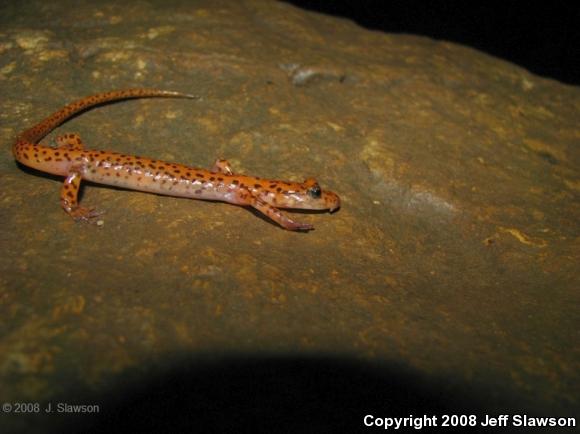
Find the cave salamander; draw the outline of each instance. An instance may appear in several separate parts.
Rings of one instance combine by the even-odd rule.
[[[165,195],[226,202],[237,205],[252,207],[284,228],[290,230],[307,231],[313,229],[313,225],[294,221],[280,209],[335,210],[341,205],[337,194],[321,188],[315,179],[309,178],[300,183],[266,179],[233,173],[230,163],[223,159],[217,159],[209,170],[137,156],[107,151],[86,149],[78,134],[72,133],[61,135],[56,138],[56,148],[38,144],[47,134],[73,116],[94,106],[115,101],[137,98],[160,97],[197,98],[196,96],[177,92],[153,89],[128,89],[100,93],[72,102],[32,127],[18,135],[12,149],[15,159],[23,165],[48,173],[66,177],[60,195],[61,206],[74,220],[95,221],[101,213],[92,208],[86,208],[79,205],[78,196],[81,180],[135,190]]]

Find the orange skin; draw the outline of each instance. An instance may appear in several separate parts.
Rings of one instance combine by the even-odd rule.
[[[194,199],[215,200],[254,208],[284,228],[290,230],[308,231],[314,228],[311,224],[295,222],[278,208],[321,210],[333,211],[340,207],[340,199],[334,192],[322,191],[316,180],[310,178],[301,183],[262,179],[257,177],[234,174],[227,160],[218,159],[210,170],[201,169],[147,158],[105,151],[86,150],[81,139],[77,134],[66,134],[56,138],[57,148],[37,144],[41,139],[58,126],[76,114],[96,105],[126,99],[154,97],[198,98],[192,95],[153,89],[129,89],[102,93],[87,97],[71,103],[34,126],[18,135],[12,149],[15,159],[22,164],[47,173],[66,177],[60,196],[62,208],[76,220],[93,221],[101,214],[93,209],[79,206],[77,198],[82,179],[97,183],[171,196],[189,197]]]

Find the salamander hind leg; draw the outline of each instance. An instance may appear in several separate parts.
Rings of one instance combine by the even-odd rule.
[[[66,178],[61,190],[60,199],[62,208],[76,221],[83,221],[94,222],[95,218],[103,213],[99,212],[92,208],[85,208],[78,205],[78,196],[81,180],[81,174],[80,170],[72,170]]]
[[[223,159],[216,159],[216,160],[210,171],[220,173],[227,175],[233,175],[233,171],[232,171],[230,163],[227,160]]]
[[[55,141],[58,147],[58,148],[70,150],[81,150],[85,147],[79,135],[75,133],[70,133],[62,135],[55,137]]]

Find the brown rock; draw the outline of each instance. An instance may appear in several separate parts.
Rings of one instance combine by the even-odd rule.
[[[225,2],[112,2],[81,3],[76,7],[39,1],[6,5],[0,18],[2,137],[1,243],[4,258],[0,263],[0,402],[54,402],[58,399],[85,404],[103,403],[129,380],[129,389],[173,368],[188,382],[207,379],[226,378],[261,403],[285,404],[260,393],[229,369],[233,366],[263,384],[272,380],[260,366],[296,383],[287,360],[302,366],[318,387],[332,387],[324,373],[338,372],[351,398],[335,390],[336,405],[390,414],[381,401],[393,378],[402,378],[392,393],[409,391],[433,404],[421,407],[412,400],[400,409],[440,409],[436,397],[482,412],[524,411],[531,414],[572,416],[579,399],[578,306],[580,89],[532,75],[526,70],[463,46],[406,35],[389,35],[362,29],[350,22],[303,11],[283,3],[255,1]],[[227,157],[239,172],[296,181],[315,175],[323,187],[340,193],[343,208],[336,214],[298,215],[317,227],[309,234],[289,233],[239,207],[87,186],[82,201],[108,211],[102,227],[75,224],[58,207],[60,180],[17,167],[7,149],[16,134],[73,99],[103,90],[144,86],[201,94],[202,100],[142,100],[106,106],[80,115],[58,130],[80,133],[88,147],[144,155],[207,168],[217,156]],[[57,426],[54,418],[13,417],[10,427]],[[238,365],[239,354],[252,354],[260,363]],[[208,355],[217,362],[196,372],[198,360]],[[366,386],[380,395],[376,400],[365,395]],[[354,359],[356,368],[339,364]]]

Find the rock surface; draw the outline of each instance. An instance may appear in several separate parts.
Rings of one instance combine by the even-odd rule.
[[[538,77],[518,67],[469,48],[424,38],[366,31],[347,21],[303,11],[282,2],[144,1],[19,2],[4,6],[0,19],[0,66],[2,137],[0,209],[3,259],[0,264],[0,402],[101,403],[100,418],[114,412],[105,402],[159,378],[174,386],[199,382],[206,387],[245,388],[247,396],[282,405],[246,378],[271,386],[279,375],[291,387],[309,375],[319,387],[330,387],[336,374],[345,388],[333,394],[337,407],[356,406],[354,426],[360,426],[367,407],[389,417],[383,401],[394,378],[400,382],[391,390],[426,397],[436,410],[443,399],[485,412],[521,411],[546,416],[577,414],[580,380],[578,268],[580,201],[580,89]],[[8,150],[15,135],[73,99],[105,90],[141,86],[198,93],[202,100],[141,100],[100,107],[73,119],[58,130],[80,133],[87,146],[207,167],[219,156],[228,158],[238,172],[294,181],[315,175],[323,187],[339,192],[344,206],[335,214],[299,214],[300,219],[315,224],[316,230],[307,234],[289,233],[239,207],[86,185],[82,202],[106,210],[103,226],[76,224],[59,209],[60,180],[17,166]],[[14,415],[7,421],[14,430],[55,429],[72,418]],[[363,392],[370,384],[380,398],[372,399]],[[303,376],[294,376],[289,366],[303,366]]]

